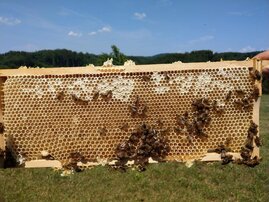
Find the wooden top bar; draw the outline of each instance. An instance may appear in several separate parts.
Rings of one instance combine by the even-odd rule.
[[[246,67],[253,67],[253,63],[252,59],[247,61],[232,61],[210,62],[186,63],[177,62],[170,64],[160,64],[142,65],[124,66],[102,67],[98,66],[94,67],[71,67],[49,68],[42,68],[8,69],[0,69],[0,76],[3,77],[10,76],[33,75],[58,75],[79,74],[89,74],[112,73],[116,73],[120,72],[124,73],[135,72],[143,72],[162,71],[189,70],[189,69],[196,70],[203,69],[226,68],[233,68],[245,66]]]

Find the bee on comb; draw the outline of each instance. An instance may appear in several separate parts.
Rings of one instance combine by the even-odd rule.
[[[251,68],[249,70],[250,77],[255,81],[255,80],[260,81],[262,79],[262,75],[261,74],[258,70],[253,70],[255,69]]]
[[[113,95],[111,90],[110,90],[105,93],[101,93],[101,96],[103,99],[104,100],[107,102],[111,100]]]
[[[143,75],[142,78],[143,81],[148,82],[150,81],[151,77],[150,75]]]
[[[62,101],[63,100],[65,95],[63,91],[59,92],[57,92],[56,97],[57,100]]]

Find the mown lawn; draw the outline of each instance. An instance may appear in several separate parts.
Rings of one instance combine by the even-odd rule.
[[[130,170],[125,173],[119,172],[106,167],[96,167],[92,169],[66,177],[61,177],[59,172],[56,172],[51,169],[0,169],[0,201],[105,201],[247,201],[269,201],[269,95],[263,95],[260,118],[260,132],[263,143],[261,150],[261,155],[263,159],[262,163],[254,168],[247,167],[242,165],[230,164],[224,166],[219,163],[196,163],[190,168],[178,163],[151,164],[145,172],[139,172]]]

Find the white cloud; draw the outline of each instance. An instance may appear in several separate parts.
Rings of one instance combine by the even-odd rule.
[[[200,37],[196,39],[191,40],[190,39],[189,44],[194,44],[208,41],[213,40],[215,37],[211,35],[206,35],[201,37]]]
[[[8,25],[11,26],[16,25],[21,23],[21,20],[20,20],[16,18],[11,18],[1,17],[0,15],[0,24]]]
[[[241,52],[251,52],[256,51],[256,49],[250,46],[247,46],[242,48],[238,51]]]
[[[135,19],[140,20],[142,20],[147,17],[146,13],[141,13],[135,12],[134,15]]]
[[[97,33],[111,32],[112,30],[113,29],[109,26],[106,26],[102,27],[103,28],[96,30],[98,31],[93,31],[89,33],[88,34],[88,35],[93,36],[99,34]]]
[[[97,31],[101,33],[104,32],[111,32],[111,27],[109,26],[106,26],[102,27],[102,28]]]
[[[98,33],[94,31],[89,33],[88,34],[92,36],[97,34]]]
[[[78,37],[82,36],[82,34],[78,32],[71,31],[67,34],[69,35],[67,36]]]

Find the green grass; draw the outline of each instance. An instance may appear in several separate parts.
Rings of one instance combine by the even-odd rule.
[[[139,172],[130,170],[125,173],[118,172],[107,167],[103,167],[99,166],[81,173],[77,173],[68,177],[61,177],[59,173],[49,169],[0,169],[0,200],[13,201],[247,201],[269,201],[269,99],[269,95],[263,95],[262,100],[260,119],[260,130],[263,146],[261,149],[262,163],[254,168],[250,168],[243,165],[230,164],[223,166],[219,162],[213,163],[196,163],[190,168],[178,163],[167,163],[150,165],[146,172]]]

